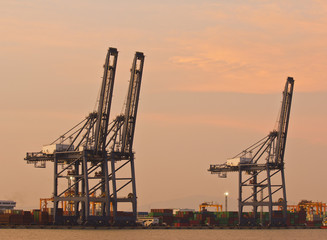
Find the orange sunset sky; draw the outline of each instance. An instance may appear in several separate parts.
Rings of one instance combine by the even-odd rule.
[[[285,159],[286,165],[286,187],[289,204],[295,204],[304,199],[327,202],[327,193],[324,188],[325,173],[327,168],[326,154],[327,116],[327,2],[322,0],[291,0],[287,1],[249,0],[169,0],[165,1],[149,0],[122,1],[88,0],[57,1],[43,0],[1,0],[0,5],[0,106],[1,111],[0,126],[1,138],[0,199],[16,200],[18,208],[32,209],[39,207],[39,198],[50,197],[53,191],[53,180],[51,163],[46,169],[36,169],[24,161],[26,152],[39,151],[42,146],[51,142],[94,110],[103,72],[103,65],[108,47],[116,47],[119,51],[112,117],[120,113],[126,94],[131,63],[135,51],[141,51],[146,55],[134,147],[136,154],[136,177],[139,209],[174,207],[196,208],[202,201],[214,201],[223,202],[225,190],[230,193],[230,207],[236,209],[237,189],[237,174],[229,174],[228,179],[219,179],[207,171],[210,164],[224,162],[269,133],[275,125],[287,76],[295,77],[295,87]]]

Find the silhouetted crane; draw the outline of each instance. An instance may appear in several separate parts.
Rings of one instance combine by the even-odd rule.
[[[218,174],[219,177],[226,177],[228,172],[239,172],[239,196],[238,200],[239,214],[239,225],[255,225],[259,223],[258,218],[258,207],[268,207],[269,215],[269,225],[285,225],[287,217],[287,202],[285,185],[284,162],[284,157],[287,135],[291,106],[294,82],[293,78],[288,77],[285,86],[280,115],[278,121],[278,128],[270,133],[264,138],[244,150],[233,158],[228,160],[223,164],[210,165],[209,171],[213,174]],[[252,216],[244,217],[244,207],[252,207]],[[282,212],[277,211],[273,211],[273,207],[278,207],[282,209]],[[249,188],[253,190],[249,193],[244,191]],[[280,179],[277,178],[279,174]],[[259,193],[261,197],[259,200]]]
[[[54,207],[54,223],[59,224],[68,223],[72,224],[81,223],[101,224],[116,223],[135,223],[137,207],[136,196],[133,143],[136,119],[141,83],[144,61],[144,53],[136,52],[132,65],[130,81],[124,114],[119,114],[111,123],[109,120],[117,62],[118,52],[116,48],[109,48],[104,65],[104,71],[97,112],[92,112],[82,121],[61,136],[49,145],[43,147],[42,152],[27,153],[25,160],[29,163],[33,163],[37,167],[45,167],[47,161],[54,162],[54,191],[53,195]],[[118,215],[118,202],[132,203],[132,213]],[[123,168],[129,168],[130,176],[116,179],[117,172]],[[62,210],[58,208],[58,202],[65,202],[68,208]],[[90,205],[101,207],[95,212],[90,213]],[[123,192],[127,192],[125,196],[117,197],[117,192]],[[117,183],[121,181],[126,182],[117,189]],[[116,169],[117,162],[125,162],[120,166]],[[69,182],[66,188],[62,181]],[[119,153],[115,150],[120,149]],[[127,188],[132,185],[131,189]]]

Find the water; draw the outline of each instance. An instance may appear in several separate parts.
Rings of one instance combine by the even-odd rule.
[[[241,230],[235,229],[231,230],[223,229],[211,229],[201,230],[195,229],[179,230],[173,229],[161,230],[157,229],[119,230],[68,230],[64,229],[60,230],[46,229],[0,229],[0,240],[80,240],[108,240],[112,239],[117,240],[179,240],[199,240],[216,239],[222,240],[226,239],[231,240],[257,240],[266,239],[279,240],[283,239],[292,240],[305,239],[316,240],[327,239],[327,229],[291,229],[283,230],[279,229],[269,230]]]

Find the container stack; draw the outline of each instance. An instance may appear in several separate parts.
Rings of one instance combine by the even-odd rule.
[[[194,212],[188,211],[178,211],[174,216],[174,226],[177,227],[190,226],[190,223],[193,219],[194,221]],[[194,222],[192,222],[192,225],[194,225]],[[196,225],[196,222],[195,223]]]
[[[19,210],[6,210],[1,214],[0,215],[0,224],[3,225],[29,225],[33,223],[33,217],[31,213],[27,211]]]
[[[40,224],[40,212],[42,212],[38,209],[34,209],[33,212],[34,223],[36,224]]]
[[[29,211],[24,211],[23,214],[23,224],[25,225],[29,225],[33,223],[34,219],[32,213]]]
[[[238,226],[239,222],[238,212],[234,211],[224,212],[212,212],[204,211],[200,212],[182,211],[176,211],[174,215],[172,209],[152,209],[150,213],[149,212],[149,217],[156,217],[160,219],[160,225],[179,227],[213,226],[219,226],[223,227],[234,226]],[[312,216],[306,219],[306,211],[302,211],[298,212],[287,212],[287,226],[305,226],[306,224],[309,226],[321,226],[321,218],[318,219],[317,216]],[[255,220],[253,212],[244,212],[242,217],[244,221],[250,225],[254,224],[265,226],[269,226],[269,212],[258,213],[257,218]],[[283,215],[282,211],[274,211],[272,216],[276,224],[283,224]]]
[[[151,212],[149,213],[149,217],[155,217],[159,218],[160,225],[164,225],[171,226],[173,225],[174,218],[173,213],[173,209],[151,209]]]
[[[319,215],[315,214],[307,214],[307,219],[306,219],[307,221],[306,222],[307,226],[313,227],[315,227],[313,226],[318,227],[322,226],[322,223],[323,217]]]
[[[178,227],[195,227],[206,226],[229,227],[233,227],[238,226],[239,223],[238,212],[233,211],[225,212],[213,212],[205,211],[197,212],[186,210],[160,209],[151,209],[151,213],[143,213],[138,215],[144,218],[156,218],[155,225]],[[53,209],[49,209],[46,211],[40,211],[38,208],[32,211],[14,210],[7,210],[0,212],[0,225],[47,225],[53,223]],[[287,212],[287,226],[297,226],[320,227],[322,224],[322,218],[325,217],[315,214],[306,214],[306,211],[300,211],[298,212]],[[244,212],[242,218],[246,224],[252,225],[253,224],[265,226],[269,226],[269,212],[264,212],[262,213],[258,212],[257,219],[254,218],[254,214],[251,212]],[[272,216],[275,224],[283,224],[283,215],[282,211],[274,211]],[[133,213],[129,212],[117,212],[117,215],[123,217],[133,217]],[[57,212],[58,217],[63,216],[63,209],[59,208]]]
[[[305,226],[306,224],[306,213],[305,211],[302,211],[298,212],[288,212],[287,215],[287,226]]]

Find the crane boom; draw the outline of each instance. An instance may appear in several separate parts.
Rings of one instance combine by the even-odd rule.
[[[114,82],[118,55],[118,52],[116,48],[109,48],[107,53],[106,60],[104,66],[104,71],[101,89],[98,107],[97,115],[97,119],[95,131],[95,144],[94,148],[95,152],[105,151],[107,133],[109,120],[110,111],[112,99]]]
[[[283,93],[283,97],[281,111],[279,120],[278,131],[276,149],[276,160],[275,158],[276,163],[283,163],[286,143],[286,142],[289,120],[293,91],[294,84],[294,80],[292,77],[288,77],[286,82],[284,91]]]
[[[128,92],[126,104],[125,115],[122,136],[122,147],[121,149],[122,153],[132,152],[132,150],[134,135],[138,106],[140,91],[142,77],[144,61],[144,54],[140,52],[136,52],[134,58],[131,70],[131,75],[130,79]]]

